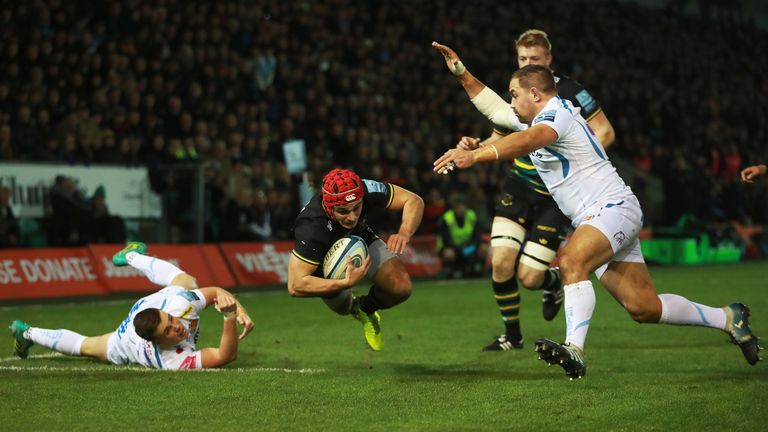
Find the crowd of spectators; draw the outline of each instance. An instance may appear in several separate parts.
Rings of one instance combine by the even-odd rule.
[[[391,182],[421,194],[437,207],[450,190],[467,190],[486,227],[505,168],[463,171],[450,177],[432,174],[431,162],[464,134],[483,137],[491,131],[429,44],[435,39],[453,46],[473,73],[502,94],[515,64],[514,40],[521,31],[534,27],[548,31],[554,46],[554,68],[579,80],[597,97],[617,131],[612,157],[627,160],[640,193],[656,193],[643,178],[662,179],[665,205],[651,211],[653,223],[672,223],[687,212],[704,221],[740,220],[768,223],[768,209],[752,206],[737,178],[740,167],[768,160],[768,74],[768,34],[753,24],[727,16],[713,19],[615,2],[561,2],[554,0],[509,4],[502,2],[313,1],[259,1],[117,0],[106,2],[48,0],[2,1],[0,18],[0,160],[148,166],[154,190],[164,194],[179,185],[171,166],[204,163],[210,220],[209,239],[288,239],[293,218],[301,205],[296,189],[297,177],[289,174],[282,158],[282,143],[289,139],[304,139],[308,150],[310,179],[318,179],[333,166],[348,166],[363,176]],[[435,229],[433,221],[425,221],[422,233]]]

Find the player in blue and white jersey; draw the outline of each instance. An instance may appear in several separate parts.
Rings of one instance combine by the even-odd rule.
[[[619,176],[584,119],[572,104],[558,96],[551,70],[543,66],[529,65],[512,74],[509,89],[513,108],[518,118],[531,126],[527,130],[507,136],[488,146],[471,151],[460,149],[449,150],[434,163],[436,172],[442,172],[451,167],[466,168],[476,163],[529,154],[539,174],[563,213],[571,220],[575,231],[562,253],[560,264],[565,294],[566,336],[564,345],[544,338],[534,344],[540,357],[549,363],[560,364],[571,379],[581,377],[587,372],[583,349],[595,304],[595,293],[588,274],[594,271],[603,285],[637,322],[714,327],[725,331],[740,348],[748,363],[753,365],[760,360],[758,341],[748,325],[749,309],[741,303],[735,303],[719,308],[698,304],[678,295],[657,293],[643,259],[638,236],[643,223],[643,214],[637,198]]]
[[[11,324],[11,330],[14,336],[16,355],[27,359],[30,346],[37,344],[66,355],[89,357],[117,365],[136,364],[151,368],[164,369],[187,369],[212,368],[226,365],[236,359],[238,346],[237,323],[243,325],[242,340],[253,328],[253,324],[246,311],[228,291],[215,287],[198,288],[195,279],[169,262],[145,255],[147,246],[139,242],[131,242],[113,257],[113,263],[118,266],[129,265],[144,273],[152,282],[166,287],[157,292],[142,298],[135,303],[116,331],[99,336],[87,337],[66,329],[51,330],[31,326],[18,319]],[[200,312],[213,304],[224,316],[223,329],[219,347],[197,349],[196,344],[199,332]]]
[[[553,320],[561,308],[563,294],[559,269],[550,265],[567,233],[570,221],[560,211],[540,177],[528,155],[520,155],[512,161],[501,191],[502,195],[496,205],[491,235],[492,257],[492,285],[497,306],[505,326],[505,332],[484,347],[482,351],[504,351],[523,348],[523,338],[519,319],[521,306],[517,279],[525,289],[542,291],[542,310],[545,320]],[[460,58],[450,47],[433,42],[432,46],[442,54],[448,67],[457,77],[476,108],[494,124],[493,134],[482,142],[480,138],[463,137],[457,146],[469,150],[488,145],[510,133],[527,129],[528,125],[521,123],[507,102],[471,74],[461,62]],[[577,106],[606,149],[613,143],[615,136],[613,128],[598,102],[586,88],[576,81],[564,75],[553,72],[559,95]],[[552,59],[552,46],[546,33],[535,28],[523,32],[515,42],[518,67],[534,64],[551,67]]]
[[[411,279],[398,255],[403,253],[421,222],[424,208],[424,202],[417,194],[395,185],[374,180],[362,179],[352,171],[344,169],[334,169],[324,176],[320,193],[316,193],[299,213],[294,225],[295,245],[290,258],[288,270],[288,292],[295,297],[321,297],[329,308],[340,315],[351,315],[363,325],[365,339],[371,350],[380,351],[383,345],[379,310],[391,308],[407,300],[410,296],[412,288]],[[348,263],[346,278],[340,280],[326,279],[322,273],[321,264],[327,252],[336,241],[349,234],[362,237],[368,246],[369,254],[362,266],[356,268]],[[398,232],[389,236],[386,243],[378,237],[376,231],[368,224],[367,213],[377,209],[403,213]],[[354,298],[351,289],[366,276],[373,283],[367,294]]]

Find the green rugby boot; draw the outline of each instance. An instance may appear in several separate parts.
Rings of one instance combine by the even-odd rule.
[[[374,351],[381,351],[383,343],[380,324],[381,320],[379,313],[367,314],[359,309],[359,298],[355,298],[353,301],[352,316],[363,325],[365,339],[369,347]]]
[[[22,359],[26,359],[29,354],[29,348],[33,345],[32,341],[24,337],[24,333],[30,326],[26,323],[20,320],[14,320],[9,327],[9,328],[13,335],[14,339],[14,351],[16,355]]]
[[[123,249],[113,255],[112,260],[113,264],[118,267],[126,266],[128,264],[126,256],[129,252],[136,252],[143,255],[147,253],[147,247],[144,243],[140,242],[129,242]]]

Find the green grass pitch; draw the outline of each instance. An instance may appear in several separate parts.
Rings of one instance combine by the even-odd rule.
[[[479,350],[503,329],[488,280],[416,282],[411,300],[383,313],[384,351],[374,354],[364,349],[361,326],[351,318],[335,316],[317,299],[291,299],[285,291],[239,292],[257,327],[241,345],[237,362],[222,370],[210,372],[170,372],[102,365],[85,359],[49,355],[48,351],[35,346],[26,362],[13,358],[10,333],[5,333],[0,362],[0,429],[10,431],[39,430],[245,430],[398,431],[565,430],[598,431],[680,430],[684,431],[765,430],[768,420],[768,360],[750,367],[724,333],[712,329],[638,324],[596,283],[597,303],[586,345],[588,372],[584,380],[568,381],[561,368],[537,361],[532,342],[538,337],[564,338],[564,320],[562,313],[552,322],[542,321],[539,292],[523,291],[521,316],[526,348],[506,353],[484,353]],[[702,304],[719,305],[741,300],[752,308],[752,328],[757,335],[768,336],[768,261],[728,266],[696,267],[655,267],[651,269],[658,291],[678,293]],[[134,299],[0,307],[0,321],[5,327],[16,317],[46,328],[68,328],[90,336],[115,330]],[[204,312],[199,346],[217,345],[221,324],[215,310]]]

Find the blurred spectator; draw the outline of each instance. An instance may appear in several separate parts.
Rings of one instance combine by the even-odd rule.
[[[106,201],[106,192],[104,187],[100,185],[95,191],[89,202],[87,230],[85,238],[86,242],[91,243],[115,243],[122,244],[126,242],[126,231],[125,224],[122,218],[110,214]]]
[[[445,200],[437,188],[431,188],[428,193],[425,200],[425,207],[421,225],[420,226],[420,234],[436,234],[439,220],[446,209]]]
[[[230,198],[235,193],[223,176],[240,174],[228,166],[242,164],[253,168],[252,183],[270,196],[281,181],[282,141],[294,137],[307,141],[310,175],[319,175],[334,165],[351,166],[366,178],[386,178],[424,196],[434,187],[444,194],[457,190],[494,194],[504,164],[451,176],[435,177],[429,164],[461,135],[486,136],[486,122],[465,99],[462,89],[451,82],[425,40],[440,39],[472,52],[465,60],[491,87],[505,94],[509,70],[516,62],[508,38],[531,25],[530,17],[558,43],[557,69],[590,87],[617,129],[612,158],[626,158],[644,174],[634,178],[652,195],[655,177],[664,179],[668,211],[658,218],[670,224],[683,214],[694,212],[703,220],[756,218],[733,212],[743,188],[729,180],[735,166],[759,162],[768,133],[763,117],[768,108],[767,55],[767,32],[747,20],[743,7],[725,7],[726,2],[702,2],[701,17],[648,8],[630,2],[596,1],[582,24],[590,29],[589,37],[573,38],[572,18],[584,5],[550,0],[519,4],[488,4],[487,13],[479,14],[474,3],[431,2],[415,8],[408,1],[368,2],[338,0],[331,6],[315,2],[236,2],[116,0],[95,8],[90,2],[38,1],[33,6],[11,1],[3,11],[6,25],[0,33],[0,52],[4,53],[0,75],[0,157],[4,160],[41,160],[72,164],[106,163],[150,166],[153,189],[173,193],[173,175],[163,171],[173,163],[194,164],[214,159],[222,171],[208,180]],[[488,28],[500,19],[510,31],[501,37],[488,39],[474,29]],[[255,161],[277,173],[271,178],[257,179]],[[690,196],[688,187],[711,187],[711,196]],[[294,187],[279,192],[289,194],[293,213],[300,210]],[[697,180],[703,169],[711,175]]]
[[[78,188],[75,179],[62,175],[57,175],[50,191],[52,213],[49,218],[49,224],[51,231],[49,238],[52,246],[78,246],[83,244],[87,241],[84,232],[87,227],[89,211],[88,201]]]
[[[222,241],[263,241],[269,239],[272,233],[271,214],[267,206],[267,198],[263,191],[244,187],[239,190],[235,199],[230,201],[225,212],[222,229]]]
[[[11,193],[10,189],[4,186],[0,186],[0,248],[6,248],[19,247],[20,245],[21,233],[19,224],[10,205],[10,201]]]
[[[467,207],[466,199],[459,195],[454,195],[450,200],[451,206],[441,217],[438,225],[440,236],[438,243],[438,252],[443,262],[444,270],[448,278],[461,278],[467,276],[480,276],[483,270],[488,249],[487,243],[482,242],[477,223],[477,213],[472,209]]]

